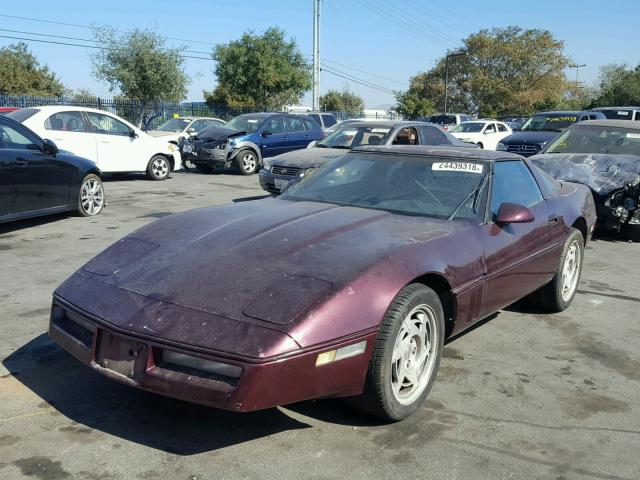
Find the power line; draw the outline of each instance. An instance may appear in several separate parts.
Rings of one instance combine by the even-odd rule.
[[[86,45],[63,42],[54,41],[20,37],[3,35],[0,35],[0,38],[4,38],[32,42],[69,46],[79,47],[86,48],[104,50],[108,50],[108,48],[94,45]],[[178,55],[182,58],[189,59],[197,59],[202,60],[213,61],[213,58],[200,57],[184,55]]]
[[[470,29],[468,27],[464,27],[461,23],[451,20],[451,17],[458,18],[463,18],[456,14],[444,16],[427,9],[420,2],[411,0],[405,0],[408,1],[414,10],[423,12],[426,16],[433,17],[438,21],[444,24],[448,25],[452,28],[466,35],[468,34]],[[477,25],[471,24],[475,27]]]
[[[386,93],[393,94],[393,91],[384,87],[374,84],[362,79],[353,76],[348,73],[339,71],[325,65],[322,65],[321,70],[331,74],[364,86]]]
[[[347,69],[355,71],[363,74],[382,79],[387,81],[392,82],[403,85],[406,85],[407,82],[403,82],[379,75],[355,68],[348,65],[343,64],[336,61],[321,57],[322,61],[331,63]]]
[[[76,37],[72,37],[32,32],[17,30],[4,29],[0,28],[0,31],[19,34],[41,36],[60,39],[86,42],[95,43],[101,43],[95,40]],[[209,55],[210,52],[195,51],[187,50],[182,51],[188,53]],[[161,50],[170,50],[172,49],[166,48],[158,48]],[[122,42],[118,44],[124,45]]]
[[[44,23],[58,25],[74,27],[88,29],[93,29],[93,27],[86,25],[75,24],[41,19],[3,14],[0,14],[0,17],[31,21]],[[172,37],[164,37],[170,40],[207,45],[211,46],[215,46],[215,44],[211,42],[207,42],[187,39]],[[117,28],[116,31],[120,31]]]

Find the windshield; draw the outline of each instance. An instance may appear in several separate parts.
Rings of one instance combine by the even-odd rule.
[[[347,125],[339,128],[325,139],[316,143],[317,147],[350,149],[358,146],[367,145],[384,145],[390,132],[392,127],[380,127],[366,126],[356,127]]]
[[[447,125],[456,124],[456,117],[451,115],[434,115],[430,117],[429,118],[429,122],[442,125]]]
[[[157,126],[157,130],[169,132],[180,133],[184,131],[188,127],[191,122],[191,119],[179,118],[172,118],[158,127]]]
[[[610,154],[630,154],[640,156],[640,129],[632,129],[609,127],[581,125],[577,125],[568,129],[559,137],[548,146],[544,153],[588,153],[595,154],[599,153]]]
[[[22,123],[26,120],[40,111],[39,109],[33,108],[23,108],[6,114],[7,117],[19,122]]]
[[[633,120],[633,116],[634,110],[628,109],[600,109],[598,111],[604,114],[607,119]]]
[[[474,132],[481,132],[485,124],[481,123],[473,122],[464,122],[449,130],[449,131],[453,133]]]
[[[226,127],[229,128],[244,132],[249,133],[255,132],[262,123],[265,118],[264,116],[241,115],[234,118],[226,124]]]
[[[578,121],[577,116],[570,114],[560,113],[562,114],[537,114],[533,116],[522,126],[521,131],[561,131]]]
[[[489,165],[478,161],[422,156],[371,154],[352,152],[325,165],[287,190],[281,198],[290,200],[323,202],[341,205],[382,210],[399,214],[443,218],[481,219],[486,203],[486,188]]]

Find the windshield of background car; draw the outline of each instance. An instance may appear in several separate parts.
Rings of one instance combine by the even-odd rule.
[[[481,132],[484,125],[483,123],[470,122],[468,123],[464,122],[449,130],[449,131],[453,133],[474,132]]]
[[[533,116],[522,126],[521,131],[561,131],[568,127],[579,120],[576,115],[561,113],[559,114],[537,114]]]
[[[582,125],[577,125],[568,129],[548,146],[544,153],[581,153],[604,154],[630,154],[640,156],[640,129],[635,129]]]
[[[182,118],[173,118],[164,123],[157,128],[157,130],[169,132],[179,133],[183,131],[191,122],[191,120]]]
[[[233,129],[244,132],[249,133],[255,132],[265,119],[265,117],[259,116],[243,115],[235,117],[225,125],[228,128]]]
[[[443,125],[447,125],[456,124],[456,117],[451,115],[434,115],[429,118],[429,122]]]
[[[487,181],[490,165],[469,159],[379,154],[353,152],[330,162],[288,189],[281,197],[286,200],[325,202],[340,205],[382,210],[405,215],[450,218],[453,214],[456,219],[478,220],[482,218],[486,202]]]
[[[22,123],[26,120],[34,115],[41,110],[34,108],[23,108],[21,109],[7,113],[6,117],[10,118],[18,122]]]
[[[370,145],[383,145],[386,141],[392,127],[377,127],[369,126],[355,127],[348,125],[338,129],[326,138],[316,144],[319,147],[351,149],[357,146]]]
[[[604,114],[607,119],[629,120],[633,120],[634,110],[630,109],[609,109],[605,110],[597,110]]]

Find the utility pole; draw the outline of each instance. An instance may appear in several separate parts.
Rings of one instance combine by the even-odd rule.
[[[448,93],[448,83],[449,61],[449,57],[463,56],[465,52],[457,52],[451,53],[447,52],[445,59],[445,69],[444,102],[444,114],[447,115]]]
[[[581,68],[586,67],[586,64],[570,64],[569,67],[571,68],[575,68],[576,70],[576,76],[575,83],[576,91],[577,91],[579,87],[578,76],[580,67]]]
[[[317,111],[320,109],[319,104],[320,76],[320,12],[321,14],[320,5],[320,0],[313,0],[314,7],[313,18],[314,22],[313,23],[313,94],[312,96],[313,110]]]

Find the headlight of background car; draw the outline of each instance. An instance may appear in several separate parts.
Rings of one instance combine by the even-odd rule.
[[[545,142],[537,144],[538,151],[542,150],[546,145],[549,142]]]
[[[496,147],[496,150],[499,151],[507,151],[507,146],[504,144],[500,142],[499,142]]]
[[[174,151],[178,150],[178,148],[175,144],[171,143],[168,144],[168,149],[170,152],[174,152]]]
[[[271,159],[263,159],[263,165],[262,170],[269,172],[271,171]]]
[[[303,177],[310,175],[314,170],[315,172],[315,167],[311,167],[313,168],[308,168],[303,171],[300,176]]]

